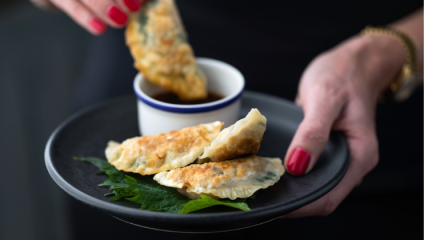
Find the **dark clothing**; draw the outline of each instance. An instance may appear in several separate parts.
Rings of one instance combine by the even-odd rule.
[[[356,34],[368,24],[375,25],[389,24],[403,17],[422,6],[422,1],[268,1],[232,0],[223,1],[209,0],[185,0],[177,2],[191,43],[197,56],[208,57],[224,61],[238,68],[245,75],[247,89],[266,93],[293,100],[297,90],[297,85],[303,71],[314,57]],[[246,237],[276,236],[287,239],[367,239],[398,238],[409,239],[414,236],[422,235],[422,219],[423,125],[422,87],[407,102],[400,104],[381,104],[377,110],[377,133],[380,145],[380,163],[364,180],[364,181],[332,215],[324,218],[316,217],[292,220],[279,220],[252,229],[223,234],[206,236],[192,235],[174,235],[136,228],[120,222],[70,199],[76,237],[81,240],[95,225],[112,231],[106,233],[98,231],[96,239],[110,239],[120,237],[144,238],[150,236],[157,238],[166,237],[190,239],[226,237],[237,238]],[[132,60],[125,45],[122,31],[109,30],[105,35],[96,39],[87,59],[87,69],[82,79],[76,105],[78,109],[96,102],[132,92],[132,82],[136,72],[132,66]],[[90,228],[84,224],[92,221]]]

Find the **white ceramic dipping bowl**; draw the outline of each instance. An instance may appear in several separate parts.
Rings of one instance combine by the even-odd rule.
[[[156,100],[151,97],[151,96],[167,91],[147,81],[140,73],[136,75],[134,82],[134,90],[138,100],[138,121],[141,135],[155,135],[161,133],[166,133],[173,130],[179,130],[186,127],[217,121],[221,121],[226,124],[222,128],[227,127],[234,123],[239,119],[239,115],[241,100],[241,96],[245,83],[243,75],[234,67],[226,63],[216,60],[205,58],[198,58],[197,60],[200,67],[204,72],[208,80],[207,86],[208,92],[213,92],[224,96],[223,99],[209,103],[188,105],[171,104]]]

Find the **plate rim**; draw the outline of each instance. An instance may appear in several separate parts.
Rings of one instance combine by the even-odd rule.
[[[70,195],[80,201],[94,207],[111,213],[120,214],[142,220],[148,221],[154,224],[163,223],[164,218],[175,226],[187,226],[187,222],[192,226],[199,226],[204,224],[204,220],[210,221],[211,217],[220,219],[219,225],[230,223],[237,219],[239,221],[242,214],[244,221],[257,221],[263,219],[271,219],[284,214],[295,210],[322,197],[332,189],[342,180],[348,169],[350,161],[350,153],[345,139],[340,132],[335,132],[335,137],[340,139],[342,148],[345,148],[341,150],[346,153],[345,160],[340,171],[329,180],[330,183],[319,188],[300,199],[294,199],[287,203],[263,207],[249,211],[242,211],[214,213],[179,214],[164,212],[158,212],[134,208],[120,205],[105,201],[89,195],[74,187],[63,178],[56,169],[50,156],[52,144],[59,134],[69,123],[91,111],[117,101],[122,101],[131,96],[127,95],[122,97],[116,98],[87,107],[75,113],[63,121],[53,132],[50,136],[46,145],[44,154],[46,167],[50,175],[57,185]],[[282,102],[291,108],[299,110],[302,112],[300,108],[288,100],[271,95],[252,91],[244,90],[242,98],[255,96],[275,101]],[[131,95],[135,102],[136,97]]]

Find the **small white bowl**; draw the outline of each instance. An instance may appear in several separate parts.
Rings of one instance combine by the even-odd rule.
[[[205,74],[208,80],[207,88],[209,92],[213,92],[224,96],[223,99],[209,103],[188,105],[170,104],[153,99],[151,96],[167,91],[147,81],[140,73],[136,75],[134,82],[134,90],[138,100],[138,118],[140,133],[143,135],[155,135],[161,133],[166,133],[173,130],[179,130],[186,127],[217,121],[221,121],[226,124],[222,128],[229,126],[234,123],[239,119],[239,115],[241,100],[241,95],[244,88],[245,82],[243,75],[234,67],[226,63],[216,60],[205,58],[197,58],[198,64]]]

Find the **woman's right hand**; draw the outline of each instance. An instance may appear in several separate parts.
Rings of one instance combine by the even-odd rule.
[[[40,7],[53,6],[65,12],[76,22],[92,34],[99,35],[105,32],[108,26],[116,28],[120,28],[124,26],[128,19],[128,13],[138,11],[142,6],[143,0],[30,0],[36,5]]]

